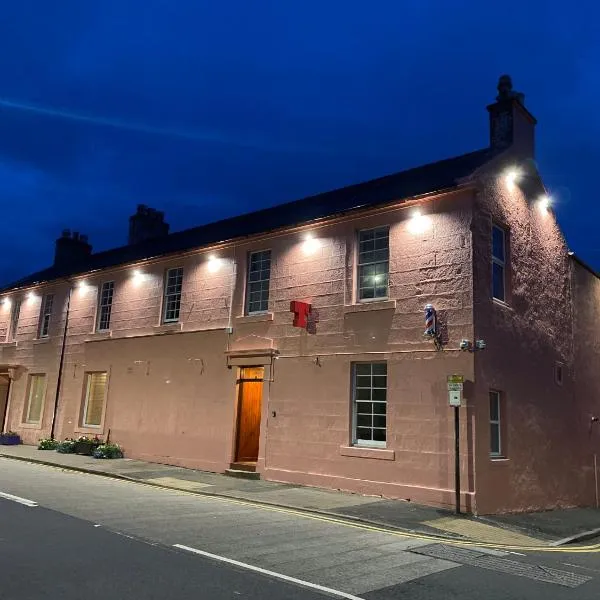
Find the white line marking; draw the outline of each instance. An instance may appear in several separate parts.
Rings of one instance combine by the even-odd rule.
[[[36,507],[39,505],[34,501],[17,496],[6,493],[0,492],[0,498],[2,498],[16,502],[29,507]]]
[[[265,569],[252,565],[225,557],[207,552],[191,547],[179,544],[174,544],[173,547],[183,550],[215,560],[223,562],[256,572],[304,587],[317,590],[324,593],[348,600],[364,600],[362,598],[337,590],[306,581]]]

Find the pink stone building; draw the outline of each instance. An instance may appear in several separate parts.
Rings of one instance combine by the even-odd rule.
[[[131,219],[129,245],[94,254],[85,236],[67,231],[57,240],[54,265],[8,286],[0,292],[0,415],[5,430],[17,431],[28,444],[50,434],[60,439],[89,433],[121,443],[128,457],[219,472],[230,469],[255,470],[265,479],[348,490],[447,507],[454,504],[454,409],[449,406],[447,377],[456,374],[464,378],[460,416],[462,509],[485,513],[595,504],[597,490],[593,456],[600,451],[600,333],[600,281],[598,274],[569,253],[534,165],[534,119],[506,77],[500,80],[498,99],[489,108],[491,142],[489,148],[276,207],[170,234],[163,214],[141,205]],[[425,305],[435,307],[434,335],[425,336]]]

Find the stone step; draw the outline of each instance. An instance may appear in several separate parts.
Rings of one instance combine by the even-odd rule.
[[[225,470],[225,474],[232,477],[247,479],[254,480],[260,480],[260,473],[245,470],[237,469],[230,468],[230,469]]]

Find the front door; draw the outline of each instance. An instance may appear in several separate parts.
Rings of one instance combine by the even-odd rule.
[[[261,411],[264,367],[246,367],[240,369],[240,377],[238,381],[239,396],[238,401],[237,432],[236,462],[256,462],[258,457],[260,432]]]

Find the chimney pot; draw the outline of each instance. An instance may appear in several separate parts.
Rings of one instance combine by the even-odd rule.
[[[55,243],[55,250],[54,265],[60,267],[68,267],[85,263],[91,254],[92,248],[88,241],[88,236],[75,231],[71,234],[70,230],[65,229]]]
[[[164,221],[164,212],[159,211],[144,204],[138,204],[136,213],[129,218],[129,231],[128,244],[135,244],[146,240],[158,238],[168,235],[169,231],[169,224]]]

